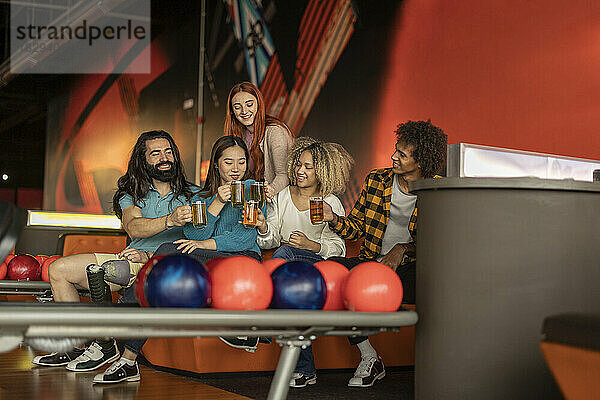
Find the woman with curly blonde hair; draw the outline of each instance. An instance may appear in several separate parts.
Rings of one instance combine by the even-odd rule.
[[[310,220],[310,197],[319,196],[338,214],[345,215],[343,205],[336,196],[344,192],[354,163],[352,156],[340,145],[335,143],[326,143],[310,137],[299,137],[291,148],[287,163],[287,174],[291,185],[277,194],[268,206],[267,220],[259,213],[257,243],[263,249],[278,248],[273,254],[273,258],[304,261],[314,263],[330,257],[345,256],[345,241],[329,229],[329,224],[323,223],[313,225]],[[295,370],[290,382],[291,387],[301,387],[316,383],[316,372],[312,350],[310,346],[301,351]]]
[[[312,263],[334,256],[343,256],[345,252],[345,241],[330,230],[328,224],[312,224],[309,217],[310,197],[320,197],[339,213],[344,214],[343,205],[335,195],[344,193],[354,161],[350,155],[341,145],[334,143],[326,143],[310,137],[301,137],[296,140],[289,153],[287,164],[287,173],[291,184],[276,195],[268,207],[267,220],[259,215],[258,235],[257,242],[262,249],[268,249],[280,246],[273,254],[273,258],[280,258],[288,260],[300,260]]]

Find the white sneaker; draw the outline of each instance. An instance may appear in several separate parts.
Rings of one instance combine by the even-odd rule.
[[[105,384],[124,382],[122,381],[132,382],[139,381],[140,377],[139,370],[137,361],[132,365],[131,365],[121,358],[102,373],[95,376],[92,383],[107,383]]]
[[[119,357],[119,352],[116,343],[113,339],[113,344],[110,350],[103,350],[100,344],[95,341],[79,356],[66,365],[66,369],[75,372],[85,372],[94,370],[110,362],[117,360]]]
[[[372,357],[362,358],[353,376],[349,381],[348,386],[353,387],[371,387],[377,380],[381,380],[385,375],[385,369],[381,358],[377,356],[378,357]]]
[[[82,349],[77,349],[75,348],[71,350],[63,353],[53,353],[46,355],[40,356],[36,356],[32,361],[33,364],[52,367],[57,366],[66,366],[70,362],[74,360],[85,351]]]
[[[257,349],[259,341],[259,337],[254,337],[250,338],[246,336],[240,336],[235,338],[231,337],[219,337],[220,340],[232,347],[245,350],[248,352],[254,353]]]
[[[300,373],[294,372],[290,380],[289,386],[291,387],[300,388],[308,386],[306,385],[311,385],[316,384],[316,374],[311,375],[307,375]]]

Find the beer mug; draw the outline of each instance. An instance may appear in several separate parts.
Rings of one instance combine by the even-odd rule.
[[[254,182],[251,186],[251,194],[250,199],[254,201],[257,201],[260,208],[264,207],[265,201],[265,189],[264,182]]]
[[[244,204],[245,198],[245,186],[243,181],[233,181],[231,184],[231,202],[233,207],[238,208],[242,208]]]
[[[207,212],[206,203],[203,201],[196,201],[191,205],[192,213],[192,222],[194,226],[198,228],[201,227],[205,227],[207,224]]]
[[[259,209],[258,202],[253,200],[249,200],[244,203],[243,214],[243,225],[247,228],[253,228],[257,226],[258,222],[258,211]]]
[[[310,211],[310,220],[313,225],[316,225],[322,223],[324,219],[323,202],[323,197],[309,197]]]

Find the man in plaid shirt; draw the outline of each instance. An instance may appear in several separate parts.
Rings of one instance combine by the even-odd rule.
[[[366,261],[378,261],[392,268],[402,280],[404,291],[404,303],[415,303],[415,282],[416,250],[415,245],[417,218],[416,195],[410,195],[408,188],[409,183],[421,179],[436,177],[445,159],[447,138],[442,129],[433,125],[428,121],[409,121],[398,126],[395,132],[397,141],[391,158],[393,162],[392,168],[374,169],[367,177],[357,201],[348,216],[339,216],[333,213],[328,204],[324,203],[324,220],[329,223],[330,228],[342,238],[352,240],[364,238],[359,257],[350,258],[336,257],[329,259],[341,263],[350,268]],[[348,386],[367,387],[385,376],[385,371],[382,361],[366,337],[349,338],[351,344],[357,344],[361,352],[361,361],[354,375],[350,380]]]

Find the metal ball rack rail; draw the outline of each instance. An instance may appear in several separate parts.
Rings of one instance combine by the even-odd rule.
[[[285,399],[289,388],[288,384],[302,348],[308,345],[319,336],[340,336],[371,335],[386,331],[394,331],[404,326],[414,325],[418,319],[417,312],[402,309],[391,313],[370,313],[338,311],[271,310],[259,311],[239,311],[208,309],[141,308],[113,305],[98,305],[63,303],[26,303],[6,302],[0,304],[0,351],[9,351],[28,338],[90,338],[103,337],[126,338],[160,337],[164,338],[187,337],[248,336],[274,337],[282,349],[267,399]]]

